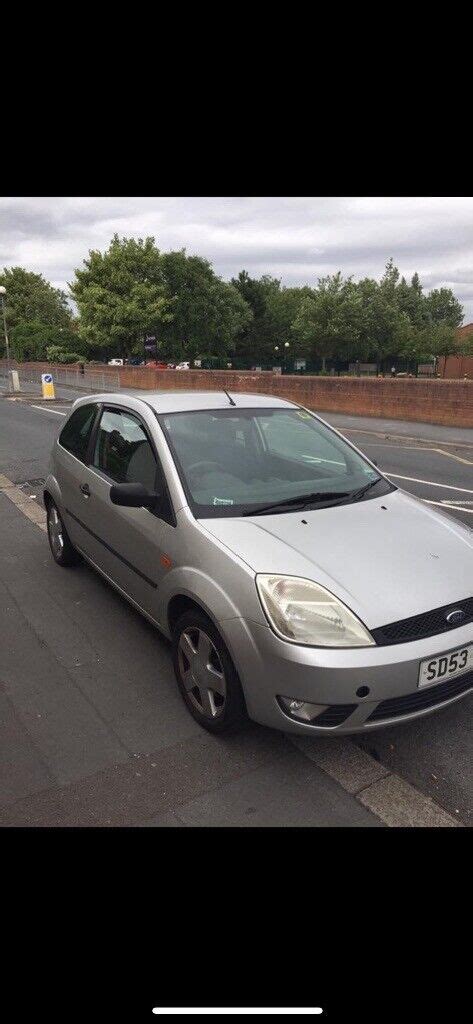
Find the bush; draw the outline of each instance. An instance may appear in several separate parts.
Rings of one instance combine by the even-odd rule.
[[[83,357],[77,353],[64,351],[60,346],[55,345],[47,346],[46,353],[47,361],[59,363],[69,364],[83,361]]]

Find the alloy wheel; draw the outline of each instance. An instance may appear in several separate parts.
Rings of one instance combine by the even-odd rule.
[[[181,679],[189,699],[198,712],[206,718],[215,719],[224,713],[226,698],[226,685],[225,676],[219,654],[215,646],[209,637],[202,629],[195,627],[190,627],[181,633],[178,645],[178,660]]]
[[[53,504],[50,509],[48,515],[48,528],[51,545],[54,554],[56,558],[60,558],[64,549],[64,542],[62,524],[56,508]]]

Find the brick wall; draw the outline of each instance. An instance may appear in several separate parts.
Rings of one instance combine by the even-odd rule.
[[[253,392],[278,395],[318,411],[334,411],[352,414],[465,427],[473,427],[473,381],[433,379],[326,377],[307,376],[301,377],[277,375],[269,371],[256,373],[241,371],[207,371],[203,370],[181,371],[144,369],[138,368],[123,368],[120,374],[122,387],[175,390],[213,390],[225,387],[228,391]]]
[[[284,376],[267,372],[200,370],[178,371],[136,367],[104,367],[95,367],[101,373],[110,370],[115,378],[118,370],[122,388],[179,390],[214,390],[224,388],[230,391],[271,394],[292,400],[322,413],[331,411],[357,415],[396,419],[462,427],[473,427],[473,380],[348,377]],[[51,369],[50,364],[31,363],[22,365],[38,372],[46,372]]]

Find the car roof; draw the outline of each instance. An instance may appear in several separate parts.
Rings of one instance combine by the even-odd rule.
[[[109,394],[98,394],[93,396],[95,401],[121,404],[128,399],[142,401],[153,408],[157,413],[165,413],[211,409],[224,409],[233,407],[224,391],[166,391],[162,390],[137,392],[128,392],[123,390]],[[296,403],[270,395],[233,392],[228,391],[237,408],[297,408]],[[89,403],[92,396],[87,396]],[[80,399],[81,404],[85,399]]]

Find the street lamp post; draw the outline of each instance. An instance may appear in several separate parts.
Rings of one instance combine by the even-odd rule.
[[[284,370],[286,371],[287,368],[286,363],[286,358],[288,354],[288,350],[290,346],[290,344],[287,340],[284,344]]]
[[[6,351],[7,370],[7,374],[8,390],[11,386],[10,379],[10,359],[9,342],[7,328],[5,306],[6,287],[0,285],[0,295],[2,303],[3,324],[4,328],[5,343]]]

